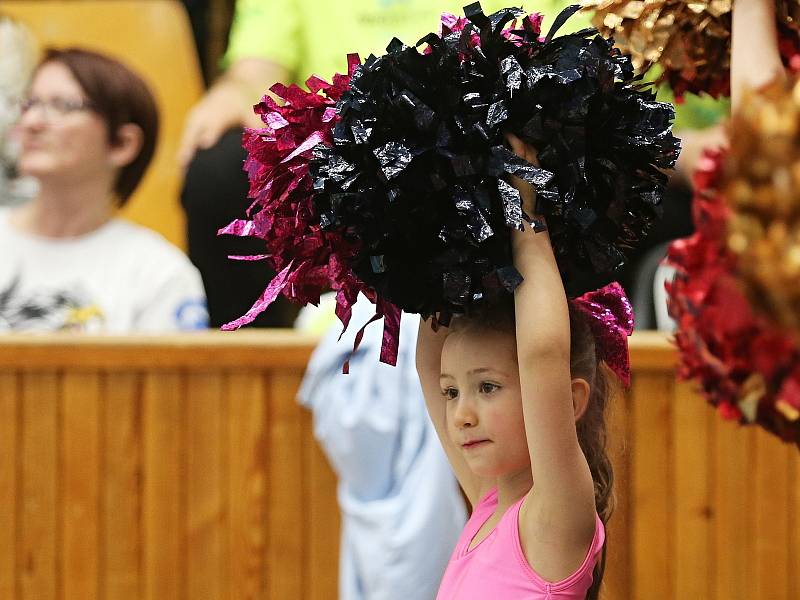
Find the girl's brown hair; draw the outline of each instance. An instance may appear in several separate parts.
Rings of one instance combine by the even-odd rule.
[[[590,395],[585,412],[576,423],[577,437],[590,469],[594,484],[595,507],[605,527],[614,509],[613,485],[614,478],[612,465],[607,450],[607,430],[605,418],[607,405],[614,392],[613,374],[597,357],[595,341],[585,317],[570,302],[571,354],[570,360],[572,376],[584,379],[590,384]],[[593,573],[593,582],[586,595],[587,600],[598,600],[604,574],[606,559],[607,542],[603,547]]]
[[[573,377],[586,380],[590,386],[590,396],[584,413],[576,423],[578,441],[589,466],[594,484],[595,506],[601,521],[606,525],[614,508],[613,485],[613,469],[607,450],[607,433],[605,415],[608,402],[615,392],[614,377],[610,370],[598,359],[594,339],[588,323],[582,313],[570,302],[569,306],[570,328],[570,370]],[[514,299],[510,296],[501,301],[495,302],[490,306],[484,305],[466,315],[455,318],[451,324],[451,331],[475,328],[503,331],[515,335]],[[604,545],[593,573],[593,582],[587,593],[586,600],[598,600],[604,574],[607,544]]]
[[[145,82],[129,68],[116,60],[98,53],[78,48],[48,49],[39,65],[57,63],[66,67],[79,84],[90,102],[93,111],[102,117],[108,126],[109,142],[114,145],[119,141],[118,133],[121,126],[130,123],[137,125],[143,132],[142,147],[134,160],[119,170],[114,189],[120,206],[124,205],[133,193],[143,177],[154,155],[158,136],[159,124],[158,110],[153,96]]]

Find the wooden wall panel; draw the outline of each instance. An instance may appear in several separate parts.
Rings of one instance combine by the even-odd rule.
[[[754,494],[753,512],[755,519],[753,532],[759,532],[755,537],[755,575],[756,587],[754,597],[778,600],[788,600],[786,582],[788,578],[789,552],[788,554],[789,510],[788,502],[789,498],[789,451],[795,450],[774,443],[774,439],[766,433],[760,431],[756,433],[755,454],[755,465],[751,482]]]
[[[675,568],[673,562],[673,508],[675,504],[673,484],[672,443],[670,427],[674,384],[658,372],[646,371],[634,375],[632,383],[632,428],[630,473],[632,486],[629,490],[632,520],[630,521],[633,559],[630,584],[632,598],[674,598]]]
[[[313,344],[306,337],[264,332],[258,335],[207,335],[138,339],[81,338],[0,339],[0,597],[4,600],[99,599],[258,600],[276,598],[323,600],[336,597],[339,531],[334,475],[313,437],[310,415],[295,402],[294,395]],[[662,338],[644,336],[633,339],[633,388],[614,402],[609,411],[610,454],[615,467],[617,508],[610,524],[605,600],[685,600],[787,600],[800,597],[800,459],[797,451],[762,431],[723,422],[687,385],[674,382],[673,351]]]
[[[102,570],[100,577],[101,596],[106,600],[119,599],[123,600],[144,598],[143,560],[143,458],[141,386],[141,378],[137,372],[121,373],[106,373],[104,380],[103,432],[102,493],[100,515]]]
[[[270,491],[269,497],[267,554],[268,568],[267,598],[304,598],[304,566],[305,540],[304,529],[307,525],[308,495],[311,485],[317,484],[297,475],[303,472],[303,444],[302,409],[297,402],[286,402],[281,399],[293,398],[300,383],[301,373],[294,371],[285,371],[272,374],[269,389],[268,434],[267,439],[269,462],[268,484]],[[282,571],[277,571],[273,566],[282,564]]]
[[[630,462],[631,450],[630,444],[631,420],[631,395],[620,390],[607,408],[607,420],[608,450],[614,470],[614,490],[615,508],[607,528],[607,549],[606,568],[602,593],[603,600],[634,600],[630,595],[630,575],[632,567],[631,504],[630,500],[631,488]]]
[[[328,600],[331,596],[331,590],[338,590],[338,553],[330,550],[339,548],[340,538],[340,519],[338,506],[329,504],[330,490],[336,490],[336,478],[325,455],[316,443],[308,443],[313,439],[312,420],[310,413],[304,411],[302,417],[304,449],[304,468],[309,474],[307,480],[310,484],[306,496],[308,500],[307,528],[305,534],[305,553],[304,576],[307,585],[304,597],[308,600]]]
[[[182,411],[184,405],[178,373],[147,373],[144,380],[143,409],[144,457],[144,504],[143,517],[144,539],[144,575],[146,600],[162,600],[166,598],[179,598],[185,583],[186,573],[184,558],[183,518],[185,513],[182,490],[182,456],[185,424]]]
[[[186,524],[187,530],[187,570],[189,574],[187,582],[187,600],[217,600],[225,597],[228,587],[227,569],[222,568],[227,563],[228,549],[225,533],[227,525],[226,500],[225,446],[228,439],[226,433],[226,406],[223,400],[223,375],[219,373],[189,373],[187,380],[187,412],[186,421],[187,461],[185,473],[187,480]]]
[[[800,457],[795,453],[790,461],[790,519],[789,543],[788,547],[789,559],[789,579],[787,583],[788,594],[789,598],[800,598],[800,579],[797,575],[800,571]]]
[[[58,426],[59,389],[57,375],[51,372],[38,373],[23,373],[22,378],[22,430],[20,454],[24,466],[21,484],[21,560],[20,571],[22,600],[56,600],[60,577],[58,566],[59,503],[58,474],[59,459],[58,452],[59,433]]]
[[[711,419],[712,415],[704,404],[698,401],[689,384],[682,383],[675,385],[672,403],[672,437],[674,488],[674,505],[672,509],[671,561],[674,566],[674,598],[712,598],[714,593],[712,542],[713,537],[711,499],[714,472],[712,467],[714,458]]]
[[[18,424],[21,416],[18,395],[18,383],[16,374],[0,372],[0,598],[13,598],[18,596],[18,583],[17,546],[19,534],[18,509],[22,502],[20,484],[18,477],[17,458],[19,449]]]
[[[266,578],[278,571],[280,563],[270,565],[264,557],[267,551],[267,518],[268,466],[269,454],[267,424],[267,393],[263,375],[240,371],[229,374],[227,389],[227,402],[229,414],[228,428],[229,484],[228,496],[230,525],[229,560],[230,599],[251,600],[268,597],[265,593]]]
[[[733,600],[747,600],[754,597],[752,564],[749,559],[752,553],[750,496],[752,489],[750,481],[753,431],[742,428],[734,423],[721,421],[712,411],[715,432],[714,481],[714,499],[713,508],[716,526],[714,531],[715,587],[717,597]]]
[[[100,376],[98,372],[74,372],[64,374],[62,381],[61,431],[60,467],[62,484],[62,538],[61,571],[70,575],[63,579],[63,600],[93,600],[98,598],[99,556],[100,545],[98,516],[100,491]]]

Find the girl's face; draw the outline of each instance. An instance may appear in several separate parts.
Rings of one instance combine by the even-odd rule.
[[[512,476],[523,471],[530,472],[530,461],[523,417],[515,337],[511,334],[474,328],[468,328],[448,335],[442,351],[441,376],[442,401],[446,403],[447,432],[450,440],[461,452],[473,472],[480,477],[494,478]]]
[[[57,62],[50,62],[42,65],[35,74],[19,123],[18,130],[21,146],[18,168],[24,174],[40,178],[74,178],[80,180],[105,171],[113,172],[115,168],[111,163],[107,126],[104,120],[92,110],[82,89],[67,67]]]

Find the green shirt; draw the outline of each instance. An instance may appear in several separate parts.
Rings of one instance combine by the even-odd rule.
[[[226,66],[242,58],[255,57],[267,59],[286,68],[292,82],[303,83],[312,73],[330,82],[333,73],[346,73],[346,54],[356,52],[364,59],[371,53],[378,55],[383,54],[388,43],[395,36],[408,45],[414,44],[427,33],[438,30],[442,11],[461,15],[468,0],[237,0],[228,48],[222,63]],[[678,105],[675,129],[706,127],[715,123],[727,110],[727,103],[690,96],[683,105]],[[542,31],[546,33],[556,15],[572,2],[561,0],[538,0],[524,3],[523,8],[529,12],[541,12],[544,16]],[[570,18],[559,31],[566,33],[590,26],[590,13],[578,13]],[[481,5],[487,14],[516,3],[511,0],[482,0]],[[659,93],[659,99],[672,102],[672,98],[667,91]]]
[[[265,58],[286,68],[295,82],[302,82],[313,73],[327,80],[336,72],[346,73],[346,54],[356,52],[364,59],[371,53],[381,55],[392,38],[396,37],[408,45],[412,45],[429,32],[438,31],[441,13],[446,12],[463,15],[463,6],[469,4],[469,0],[271,0],[237,0],[229,44],[224,60],[226,65],[246,57]],[[556,14],[571,3],[560,0],[540,0],[523,7],[530,12],[542,12],[545,18],[542,28],[546,33]],[[579,14],[570,18],[560,31],[568,32],[591,25],[587,15]],[[514,4],[513,0],[482,0],[481,5],[487,14]]]

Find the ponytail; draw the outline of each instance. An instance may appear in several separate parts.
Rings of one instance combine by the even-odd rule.
[[[594,484],[595,508],[605,528],[614,508],[613,484],[614,480],[613,468],[607,450],[607,431],[605,417],[607,405],[614,392],[614,375],[604,364],[597,359],[594,340],[590,330],[582,315],[570,305],[571,347],[571,376],[584,378],[589,382],[591,391],[585,412],[576,423],[578,441],[589,466]],[[598,600],[605,570],[607,543],[605,543],[594,569],[592,585],[587,592],[586,600]]]

